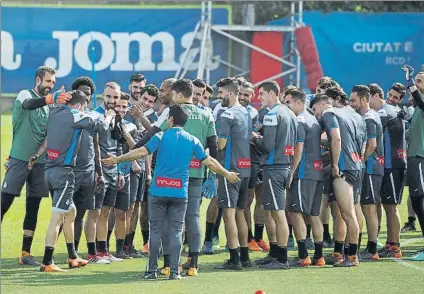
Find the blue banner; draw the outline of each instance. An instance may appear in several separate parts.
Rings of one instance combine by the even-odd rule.
[[[147,78],[147,82],[155,84],[159,86],[162,80],[174,76],[188,50],[190,56],[200,49],[201,34],[197,35],[194,44],[190,51],[189,44],[194,34],[194,30],[201,17],[201,7],[138,7],[126,7],[100,8],[87,6],[78,8],[70,7],[2,7],[1,38],[2,42],[1,55],[2,93],[15,93],[24,88],[34,87],[35,69],[41,65],[47,65],[57,69],[57,86],[65,85],[67,89],[76,77],[83,75],[92,76],[92,61],[94,56],[96,75],[96,83],[99,89],[108,81],[116,81],[126,90],[131,73],[142,72]],[[212,51],[215,57],[228,60],[228,39],[213,33]],[[213,7],[213,24],[229,25],[230,10],[225,6]],[[228,68],[210,60],[211,80],[214,81],[228,74]],[[192,64],[186,77],[195,78],[198,66],[198,56]]]
[[[395,82],[405,82],[405,77],[400,67],[405,63],[411,64],[417,71],[424,70],[424,56],[423,52],[424,44],[424,13],[372,13],[336,12],[325,14],[321,12],[314,11],[303,13],[303,22],[307,25],[311,26],[315,39],[321,64],[325,75],[332,77],[340,83],[348,94],[354,84],[367,84],[375,82],[381,85],[385,91]],[[290,19],[280,19],[269,23],[273,25],[288,24]],[[302,86],[306,88],[305,70],[302,70]]]

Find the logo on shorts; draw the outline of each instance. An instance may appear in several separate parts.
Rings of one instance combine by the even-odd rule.
[[[237,162],[237,168],[251,168],[251,160],[248,158],[239,158]]]
[[[377,159],[377,160],[379,164],[379,165],[384,166],[385,160],[384,156],[379,156]]]
[[[286,147],[285,145],[284,155],[289,156],[293,156],[294,154],[294,146],[292,145],[287,145]]]
[[[401,149],[397,150],[397,153],[398,159],[406,159],[407,157],[407,153],[405,149]]]
[[[3,184],[3,188],[6,189],[8,186],[7,182],[5,181]]]
[[[60,155],[60,151],[59,150],[49,149],[48,148],[47,153],[48,159],[52,160],[56,160]]]
[[[157,177],[156,180],[156,185],[157,187],[176,188],[182,188],[182,181],[179,179],[173,179],[169,178]]]
[[[67,206],[68,204],[69,206],[70,202],[69,199],[65,202]]]
[[[356,162],[362,162],[362,158],[361,157],[358,153],[355,152],[350,154],[353,161]]]
[[[317,171],[322,171],[324,169],[324,165],[322,161],[321,160],[317,160],[313,162],[313,169]]]
[[[194,159],[193,158],[190,162],[190,163],[189,167],[193,169],[199,169],[201,168],[201,164],[200,160]]]

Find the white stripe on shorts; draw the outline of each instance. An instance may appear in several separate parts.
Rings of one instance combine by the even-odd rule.
[[[230,195],[229,196],[228,186],[226,178],[224,178],[224,185],[227,197],[227,202],[228,208],[231,208]]]
[[[270,188],[271,194],[274,204],[275,210],[278,210],[278,206],[274,191],[272,184],[272,183],[271,179],[268,179],[268,181]]]
[[[57,208],[59,208],[59,205],[63,198],[68,187],[69,182],[67,180],[64,188],[55,206]]]
[[[376,201],[374,193],[374,189],[372,180],[372,176],[370,175],[369,174],[369,178],[370,184],[371,192],[374,202],[375,204],[376,202]]]
[[[422,167],[422,163],[419,163],[419,167],[420,179],[421,186],[423,193],[424,191],[424,183],[423,174]]]
[[[303,213],[303,210],[301,196],[301,179],[298,179],[298,196],[300,208],[302,213]]]
[[[393,196],[396,204],[398,204],[398,201],[396,197],[397,196],[396,193],[394,181],[393,177],[393,173],[391,171],[390,176],[391,184],[393,192]]]

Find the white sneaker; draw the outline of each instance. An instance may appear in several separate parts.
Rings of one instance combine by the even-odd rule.
[[[108,253],[107,258],[105,255],[105,259],[106,259],[111,262],[123,262],[124,260],[124,259],[113,256],[111,253]]]
[[[99,256],[93,255],[88,255],[88,260],[90,264],[110,264],[111,262],[107,259],[103,258]]]

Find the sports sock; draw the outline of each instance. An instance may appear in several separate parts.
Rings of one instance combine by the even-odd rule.
[[[253,240],[254,239],[252,230],[250,229],[248,229],[248,240],[247,241],[249,242]]]
[[[344,242],[339,241],[335,241],[334,249],[334,253],[339,253],[343,255],[344,252],[343,251]]]
[[[105,253],[107,252],[107,248],[106,245],[107,245],[106,243],[108,242],[104,241],[99,241],[97,242],[98,244],[98,252]]]
[[[212,242],[213,235],[214,223],[208,222],[207,222],[206,223],[205,240],[203,241],[208,242]]]
[[[163,256],[164,260],[164,267],[170,267],[170,255],[168,254]]]
[[[349,256],[353,256],[357,255],[358,249],[358,248],[357,244],[354,244],[350,243],[349,246]]]
[[[78,257],[77,253],[75,249],[74,243],[66,243],[68,253],[68,257],[71,259],[76,259]]]
[[[222,218],[223,210],[224,209],[220,208],[218,210],[218,214],[217,218],[215,222],[213,233],[213,237],[219,238],[219,230]]]
[[[96,250],[96,246],[95,242],[89,242],[87,243],[88,253],[90,255],[95,255],[97,254]]]
[[[361,244],[362,234],[362,233],[359,233],[358,244],[358,254],[359,252]]]
[[[185,245],[188,244],[188,234],[186,229],[184,235],[184,240],[183,244]]]
[[[368,241],[367,248],[368,252],[372,254],[376,254],[377,252],[377,243],[372,241]]]
[[[301,259],[303,259],[307,257],[308,255],[308,253],[305,240],[297,240],[298,248],[298,257]]]
[[[270,249],[269,253],[270,257],[275,258],[279,257],[278,256],[278,247],[277,243],[273,243],[275,242],[271,243],[270,244]]]
[[[314,245],[315,249],[314,256],[315,259],[319,259],[319,258],[323,257],[323,246],[322,242],[315,242]]]
[[[199,252],[194,252],[190,254],[190,268],[197,268],[198,266],[198,260]]]
[[[305,237],[310,238],[311,238],[311,225],[306,225],[307,231],[307,236]]]
[[[287,247],[283,247],[277,246],[278,248],[278,255],[277,260],[281,263],[286,263],[287,261]]]
[[[249,260],[249,252],[248,247],[240,247],[240,259],[241,261],[245,261]]]
[[[408,217],[408,223],[410,224],[415,222],[416,221],[416,217]]]
[[[107,237],[107,247],[109,250],[110,246],[110,239],[112,234],[112,230],[108,230]]]
[[[134,231],[130,233],[130,237],[129,244],[131,246],[133,246],[135,234],[135,231]]]
[[[381,226],[378,226],[378,236],[379,236],[381,228]]]
[[[264,226],[263,224],[255,224],[254,234],[254,238],[256,242],[260,242],[263,238],[263,234]]]
[[[236,249],[229,249],[230,255],[230,260],[235,263],[236,263],[236,264],[240,262],[239,248],[234,248]]]
[[[23,235],[22,247],[22,251],[24,251],[30,253],[33,240],[33,236],[31,236]]]
[[[329,241],[331,240],[331,236],[329,230],[329,224],[323,224],[324,232],[324,240]]]
[[[123,250],[125,240],[123,239],[117,239],[116,242],[116,252],[119,252]]]
[[[74,240],[75,248],[75,249],[78,253],[79,243],[81,241],[78,240]]]
[[[149,239],[149,230],[142,230],[143,245],[147,244]]]
[[[288,226],[289,230],[289,238],[293,238],[293,226],[289,224]]]
[[[54,248],[52,247],[46,246],[45,249],[45,251],[42,263],[45,265],[51,265],[53,262],[53,256]]]
[[[349,254],[349,245],[348,244],[344,244],[344,250],[343,251],[345,256],[348,256]]]

